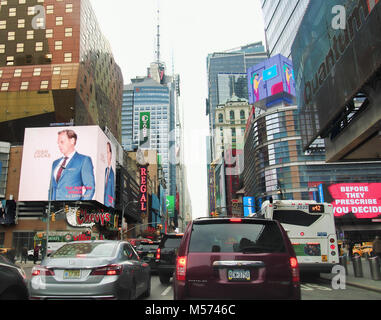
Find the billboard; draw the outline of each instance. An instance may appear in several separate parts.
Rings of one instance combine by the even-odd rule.
[[[291,61],[285,57],[279,54],[256,65],[249,68],[247,72],[249,103],[253,104],[263,100],[264,104],[263,107],[266,108],[270,106],[274,103],[274,100],[283,99],[289,100],[296,95],[295,86],[295,80],[293,69],[293,65]],[[261,107],[260,105],[256,104],[256,105]]]
[[[366,219],[381,218],[381,183],[338,183],[336,184],[320,184],[318,188],[319,196],[319,200],[322,202],[327,202],[333,204],[335,218],[339,219],[343,218],[348,219]]]
[[[245,217],[256,213],[255,206],[255,197],[243,197],[244,215]]]
[[[139,119],[139,146],[140,146],[144,148],[150,148],[150,112],[140,112]]]
[[[297,103],[300,109],[300,118],[303,147],[307,148],[319,135],[326,137],[332,122],[343,113],[347,103],[356,95],[381,65],[380,27],[381,19],[381,2],[373,0],[327,0],[325,1],[310,1],[307,9],[292,46],[292,59],[295,70],[297,93]]]
[[[25,128],[25,134],[19,188],[19,201],[74,201],[87,201],[94,200],[108,207],[115,207],[115,182],[116,162],[115,147],[112,143],[98,126],[73,126],[69,127]]]

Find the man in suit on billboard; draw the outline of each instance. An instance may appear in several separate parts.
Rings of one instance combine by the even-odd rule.
[[[105,170],[105,178],[104,199],[104,205],[108,207],[114,207],[115,205],[115,199],[114,172],[112,168],[112,150],[111,143],[107,141],[107,161],[108,165]]]
[[[88,156],[80,154],[74,149],[77,141],[77,134],[72,130],[63,130],[58,133],[58,146],[60,151],[64,156],[54,161],[52,167],[50,197],[51,200],[65,201],[76,200],[92,200],[95,192],[95,180],[92,159]]]

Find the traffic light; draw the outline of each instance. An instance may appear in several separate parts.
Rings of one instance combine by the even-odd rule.
[[[54,222],[56,221],[55,213],[53,212],[51,215],[51,221]]]
[[[67,205],[65,205],[65,210],[64,208],[66,214],[67,213],[69,212],[69,206]]]

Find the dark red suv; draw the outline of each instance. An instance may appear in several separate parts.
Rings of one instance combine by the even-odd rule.
[[[300,299],[300,284],[298,264],[294,250],[284,229],[277,221],[264,219],[246,218],[201,218],[193,221],[188,225],[179,248],[177,258],[173,284],[174,288],[174,299]]]

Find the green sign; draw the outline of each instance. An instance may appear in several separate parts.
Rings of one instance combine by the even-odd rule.
[[[174,217],[175,207],[175,197],[173,196],[166,196],[166,205],[168,212],[169,217]]]
[[[144,147],[145,148],[149,148],[150,146],[150,112],[140,112],[139,123],[139,145]]]

